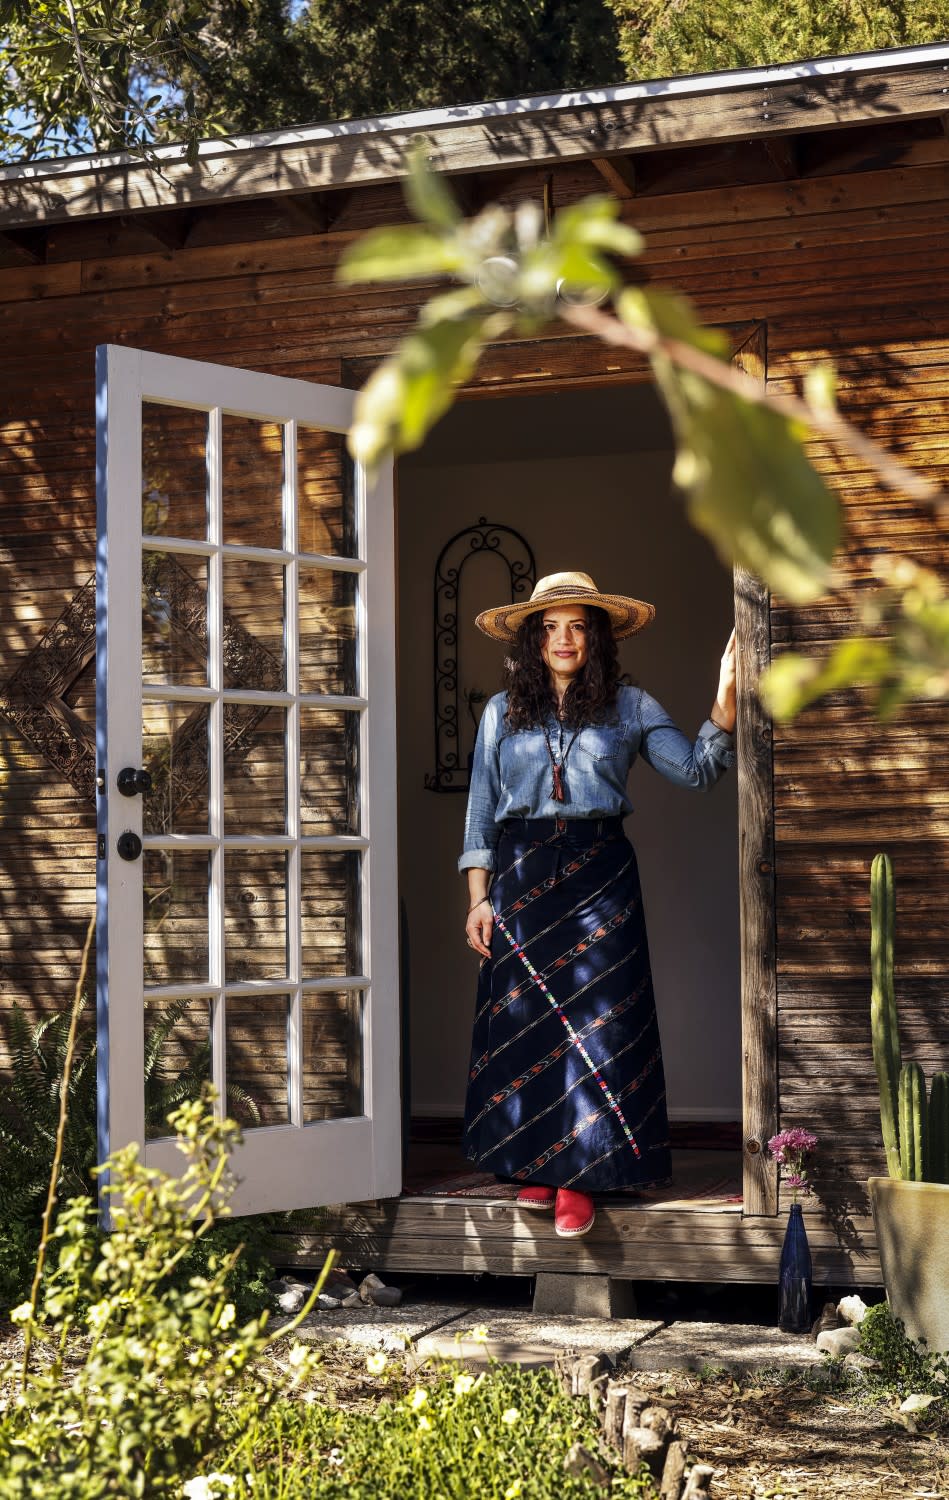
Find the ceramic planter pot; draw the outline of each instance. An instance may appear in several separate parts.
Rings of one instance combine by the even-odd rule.
[[[868,1184],[888,1302],[894,1315],[903,1320],[908,1335],[917,1341],[924,1339],[932,1352],[949,1352],[949,1185],[873,1177]]]

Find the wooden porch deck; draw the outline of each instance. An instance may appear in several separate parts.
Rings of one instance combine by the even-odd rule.
[[[423,1274],[481,1273],[531,1276],[541,1272],[588,1272],[635,1280],[773,1282],[776,1277],[787,1217],[745,1216],[740,1203],[724,1206],[702,1200],[701,1193],[727,1176],[740,1183],[740,1154],[736,1151],[673,1151],[673,1170],[678,1197],[670,1205],[649,1196],[627,1199],[601,1197],[593,1231],[577,1242],[557,1238],[550,1215],[521,1212],[508,1198],[451,1196],[432,1190],[463,1165],[453,1147],[427,1147],[422,1157],[413,1151],[406,1174],[408,1189],[399,1198],[327,1208],[318,1227],[286,1237],[286,1264],[302,1268],[319,1267],[327,1250],[335,1247],[342,1265],[392,1272]],[[882,1282],[871,1218],[849,1216],[843,1230],[828,1221],[818,1207],[806,1216],[816,1282],[840,1285],[878,1285]]]

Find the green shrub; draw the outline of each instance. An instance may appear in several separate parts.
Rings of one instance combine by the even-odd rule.
[[[0,1084],[0,1316],[28,1295],[39,1239],[41,1218],[47,1193],[58,1124],[71,1015],[69,1008],[33,1023],[16,1004],[1,1018],[11,1066]],[[83,1011],[79,1017],[67,1091],[67,1107],[58,1190],[59,1199],[95,1195],[94,1178],[97,1150],[96,1119],[96,1042],[94,1021]],[[183,1275],[206,1273],[210,1252],[226,1253],[242,1242],[246,1250],[232,1272],[230,1295],[240,1318],[251,1317],[268,1305],[265,1283],[273,1274],[270,1258],[276,1215],[242,1220],[241,1229],[226,1221],[194,1245],[179,1269]],[[159,1019],[146,1021],[144,1086],[147,1125],[165,1125],[170,1112],[186,1101],[198,1097],[207,1071],[206,1057],[197,1050],[184,1070],[167,1068],[164,1048],[187,1001],[166,1008]],[[259,1124],[257,1104],[244,1090],[233,1087],[228,1090],[228,1111],[242,1123]]]
[[[60,1211],[37,1309],[22,1305],[13,1314],[36,1351],[33,1370],[4,1370],[5,1382],[20,1385],[19,1399],[8,1404],[0,1420],[0,1498],[54,1495],[83,1497],[180,1495],[182,1477],[214,1465],[229,1424],[260,1420],[276,1400],[312,1369],[314,1356],[302,1347],[292,1350],[282,1372],[259,1360],[271,1340],[265,1331],[266,1314],[240,1328],[228,1286],[239,1252],[209,1251],[204,1274],[180,1275],[183,1264],[226,1212],[232,1186],[226,1156],[240,1129],[231,1121],[214,1119],[209,1098],[182,1105],[171,1118],[187,1166],[179,1179],[142,1166],[134,1146],[115,1153],[108,1164],[112,1230],[101,1235],[88,1197],[74,1198]]]
[[[860,1325],[860,1352],[880,1363],[879,1380],[888,1388],[902,1395],[913,1393],[945,1396],[949,1387],[949,1357],[931,1353],[907,1336],[902,1320],[894,1317],[887,1303],[883,1302],[870,1308]]]
[[[427,1389],[418,1387],[402,1399],[381,1401],[372,1413],[345,1413],[315,1404],[281,1402],[243,1434],[214,1483],[205,1470],[186,1491],[199,1500],[228,1493],[236,1500],[430,1500],[516,1500],[578,1500],[604,1494],[589,1475],[574,1477],[564,1471],[564,1460],[571,1445],[578,1442],[607,1464],[598,1450],[598,1425],[586,1403],[567,1397],[551,1372],[495,1366],[479,1377],[453,1371]],[[611,1496],[642,1500],[656,1493],[646,1475],[627,1475],[617,1466],[612,1476]]]

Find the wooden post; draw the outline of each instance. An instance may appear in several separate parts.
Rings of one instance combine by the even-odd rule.
[[[757,683],[770,662],[770,597],[764,585],[740,568],[735,569],[735,614],[738,649],[738,705],[737,738],[738,771],[743,1111],[743,1194],[745,1214],[775,1215],[778,1210],[777,1173],[764,1147],[777,1128],[777,1024],[772,727],[758,696]],[[745,372],[764,380],[766,372],[765,329],[759,325],[732,358]]]

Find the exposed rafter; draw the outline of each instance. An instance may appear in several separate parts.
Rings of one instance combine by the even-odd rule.
[[[762,144],[766,157],[782,178],[790,180],[801,176],[800,151],[795,139],[777,136],[765,139]]]
[[[44,236],[35,234],[21,235],[14,231],[0,234],[0,253],[6,262],[24,265],[33,265],[42,264],[45,260]]]
[[[292,224],[308,233],[325,233],[336,214],[331,213],[327,204],[327,195],[318,193],[309,192],[297,195],[282,195],[276,202],[274,206],[277,211],[283,213]]]
[[[632,199],[637,193],[637,178],[635,161],[631,158],[623,156],[617,157],[592,157],[592,164],[604,179],[614,194],[621,199]]]

